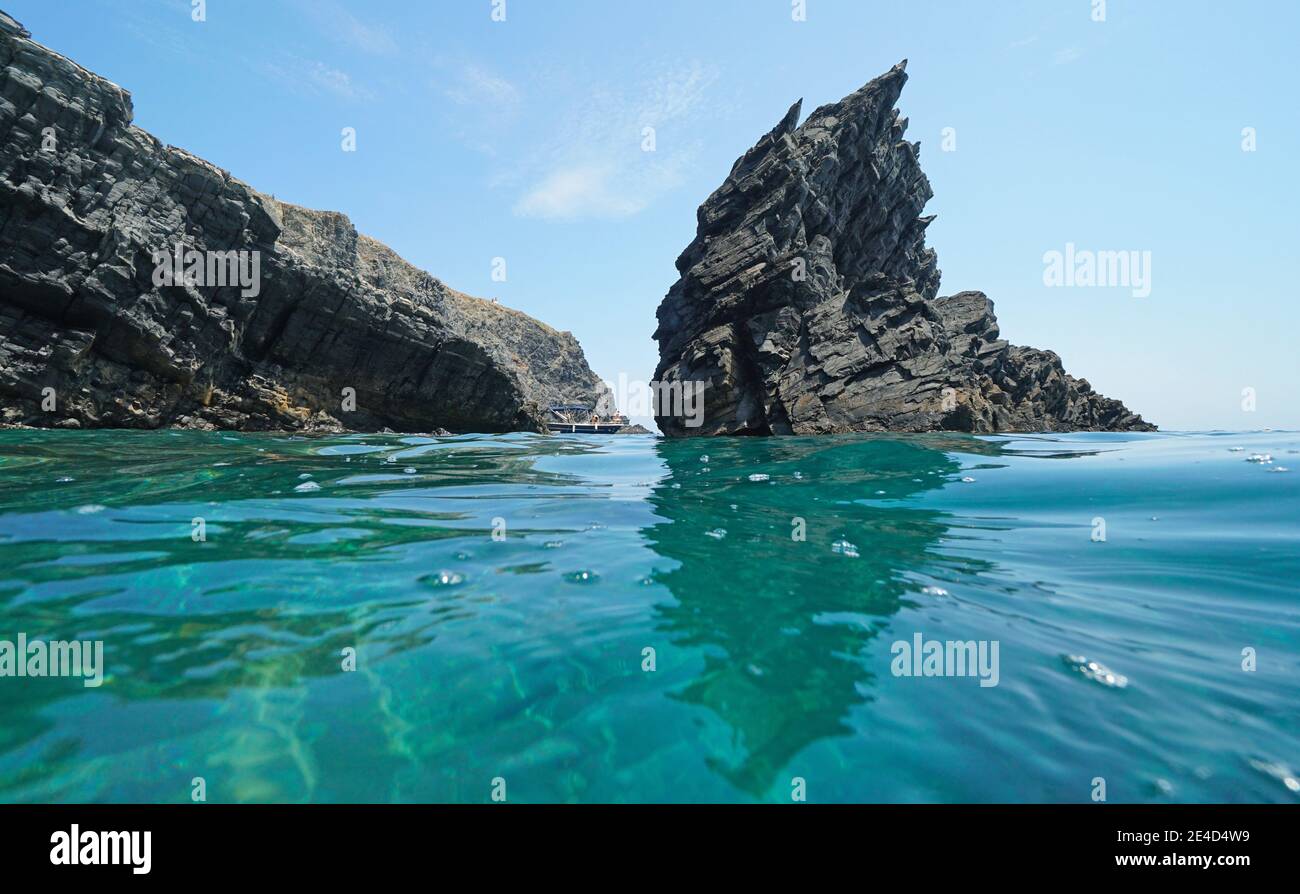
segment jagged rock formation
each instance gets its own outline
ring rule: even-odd
[[[906,124],[894,108],[906,79],[904,62],[840,102],[821,107],[800,127],[800,102],[734,166],[725,183],[699,208],[697,237],[676,262],[681,275],[658,309],[660,361],[655,378],[662,383],[704,383],[702,425],[689,428],[678,407],[660,407],[657,422],[668,436],[954,430],[977,432],[1059,430],[1151,430],[1150,426],[1119,403],[1094,393],[1087,382],[1066,375],[1056,354],[1013,346],[1000,339],[991,301],[978,291],[937,298],[940,279],[936,254],[925,245],[925,230],[933,218],[921,214],[933,191],[918,162],[919,145],[903,140]]]
[[[428,431],[440,427],[460,431],[543,430],[550,403],[598,403],[609,391],[591,371],[576,340],[515,311],[456,292],[356,231],[344,215],[297,208],[260,194],[224,171],[133,126],[130,94],[34,41],[17,22],[0,12],[0,422],[43,426],[148,428],[172,425],[204,428]],[[158,279],[159,252],[172,252],[182,244],[181,277]],[[256,289],[244,286],[224,260],[232,250],[260,280]],[[185,251],[202,252],[204,275],[185,282]]]

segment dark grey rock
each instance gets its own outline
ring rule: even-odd
[[[550,403],[599,403],[609,391],[590,369],[576,340],[516,311],[454,291],[356,230],[344,215],[296,207],[260,194],[230,174],[133,126],[130,94],[32,40],[18,23],[0,13],[0,423],[47,426],[309,430],[489,431],[544,430]],[[252,296],[237,284],[155,284],[155,252],[177,245],[202,252],[257,252],[261,291]],[[355,389],[355,410],[345,410],[343,389]]]
[[[703,424],[696,428],[660,408],[659,426],[668,436],[954,430],[974,432],[1065,430],[1153,430],[1140,417],[1065,373],[1056,354],[1010,345],[1000,338],[991,300],[976,291],[938,298],[940,276],[935,252],[925,246],[925,230],[933,218],[921,214],[933,191],[919,164],[919,145],[903,139],[906,123],[894,108],[907,77],[902,63],[843,100],[817,109],[800,127],[800,102],[735,165],[725,183],[699,208],[697,237],[676,262],[681,277],[658,308],[659,382],[705,382]]]

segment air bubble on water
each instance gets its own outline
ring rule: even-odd
[[[762,482],[770,480],[770,475],[763,473],[754,473],[749,476],[748,480],[752,482]]]
[[[298,476],[299,480],[304,480],[312,478],[312,475],[309,473],[303,473]]]
[[[703,464],[707,464],[710,462],[710,458],[708,454],[705,454],[700,457],[700,462]]]
[[[926,595],[945,597],[950,596],[949,591],[941,587],[935,586],[927,586],[922,589],[922,593]]]
[[[832,543],[832,552],[850,558],[858,558],[860,554],[857,546],[846,539],[841,539]]]
[[[718,528],[706,532],[706,536],[719,540],[724,539],[727,535],[726,529]]]
[[[1229,452],[1235,453],[1239,453],[1244,452],[1245,448],[1243,447],[1233,447],[1229,449]]]
[[[421,578],[421,582],[434,587],[453,587],[464,583],[465,579],[463,575],[452,571],[443,571],[430,575]]]
[[[297,492],[312,492],[321,490],[321,485],[312,481],[302,483],[293,489]]]
[[[65,476],[56,479],[56,483],[71,483],[75,481],[75,479],[71,477]]]
[[[884,490],[877,490],[875,495],[886,495],[887,492]]]
[[[976,483],[976,479],[972,477],[964,477],[961,479],[962,483]]]
[[[467,561],[473,557],[468,553],[462,551],[455,554],[454,558],[459,561]]]
[[[1122,689],[1128,686],[1128,678],[1122,674],[1118,674],[1099,662],[1090,660],[1083,656],[1075,655],[1062,656],[1067,666],[1087,679],[1109,688]]]
[[[561,540],[555,540],[553,541],[549,541],[544,544],[544,548],[549,549],[561,549],[565,544],[565,542]]]
[[[583,584],[591,584],[599,581],[599,575],[593,571],[587,570],[580,570],[569,574],[564,577],[569,583]]]
[[[78,507],[75,511],[79,514],[85,515],[94,514],[104,511],[106,507],[98,504],[91,504]]]
[[[402,471],[407,475],[413,475],[417,474],[417,469],[413,467],[407,467]]]
[[[1300,793],[1300,780],[1291,768],[1281,763],[1262,759],[1252,759],[1248,762],[1256,770],[1279,781],[1290,791],[1294,793]]]
[[[1280,466],[1276,466],[1269,470],[1272,473],[1285,473],[1289,471],[1288,467]]]
[[[1252,454],[1247,460],[1247,462],[1265,465],[1270,464],[1274,461],[1270,454]]]
[[[802,480],[803,477],[801,472],[795,471],[793,474],[793,478],[797,480]]]

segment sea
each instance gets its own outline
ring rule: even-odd
[[[1300,802],[1300,434],[1292,432],[860,436],[671,440],[651,436],[405,435],[297,436],[242,433],[0,430],[0,802],[691,803]],[[52,661],[59,643],[84,645],[85,666]]]

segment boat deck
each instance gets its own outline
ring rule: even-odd
[[[579,423],[566,423],[553,421],[548,423],[549,431],[554,434],[615,434],[626,426],[622,423],[589,423],[585,424]]]

